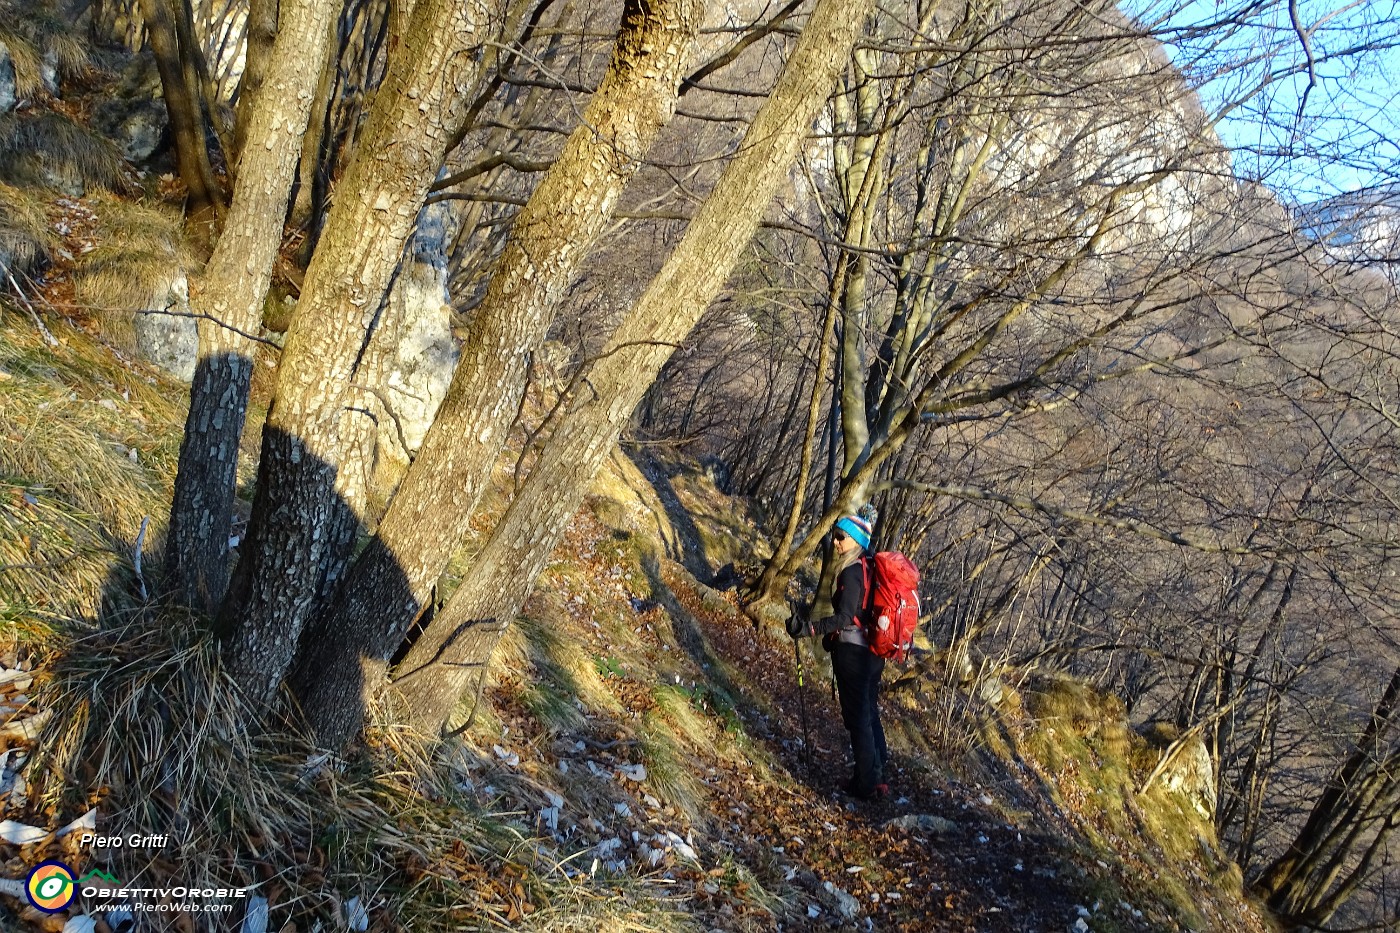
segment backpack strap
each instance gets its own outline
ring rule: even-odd
[[[863,630],[866,626],[865,620],[860,619],[861,614],[868,616],[874,606],[875,574],[874,557],[862,556],[859,560],[862,569],[864,590],[862,607],[856,618],[857,625]]]

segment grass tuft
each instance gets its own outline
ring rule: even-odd
[[[43,70],[46,64],[54,69],[57,76],[67,78],[80,77],[92,68],[92,51],[83,36],[53,4],[42,2],[0,2],[0,39],[10,50],[16,74],[17,95],[23,99],[33,99],[44,87]]]
[[[18,277],[47,262],[55,240],[44,211],[43,203],[26,190],[0,183],[0,272],[6,271]],[[8,282],[0,282],[3,286],[8,287]]]
[[[4,17],[3,24],[0,24],[0,41],[8,50],[15,74],[16,94],[20,99],[33,99],[43,88],[42,63],[42,55],[34,43],[13,27],[16,21],[12,17],[12,10],[7,6],[0,6],[0,12]]]
[[[108,195],[97,198],[96,210],[99,220],[98,246],[78,259],[73,278],[76,296],[83,305],[107,311],[130,312],[165,308],[170,303],[172,283],[196,264],[193,253],[184,236],[180,218],[176,212],[147,203],[132,202]]]
[[[707,823],[707,808],[704,785],[693,770],[694,755],[686,749],[666,719],[653,711],[645,714],[640,735],[641,750],[649,785],[663,801],[672,805],[693,826],[703,830]]]
[[[122,588],[129,576],[132,547],[144,517],[154,520],[145,545],[152,553],[168,504],[184,414],[166,383],[138,378],[107,346],[57,320],[49,322],[60,346],[50,347],[26,316],[0,306],[0,530],[0,621],[41,626],[67,615],[94,618],[104,600]]]
[[[78,196],[92,188],[115,190],[122,186],[125,163],[115,145],[60,113],[47,111],[36,113],[13,113],[0,115],[0,179],[15,185],[50,187]]]
[[[110,870],[129,886],[247,886],[270,901],[271,929],[345,928],[345,904],[354,896],[367,906],[372,929],[510,929],[553,933],[599,929],[652,931],[697,929],[676,904],[659,898],[635,879],[594,879],[565,870],[566,859],[479,806],[457,788],[457,775],[434,760],[429,746],[381,719],[372,724],[366,752],[343,762],[316,753],[306,740],[291,732],[257,734],[247,726],[255,717],[220,664],[215,642],[196,618],[167,607],[110,613],[100,625],[70,629],[66,649],[51,662],[42,700],[53,712],[31,763],[31,807],[63,821],[96,807],[99,831],[170,833],[170,845],[154,858],[140,849],[117,849]],[[71,837],[47,844],[43,857],[69,859],[81,871],[89,858]]]

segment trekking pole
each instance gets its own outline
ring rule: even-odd
[[[792,638],[796,664],[800,716],[804,737],[803,754],[804,761],[809,770],[812,768],[811,743],[805,698],[804,670],[798,638]],[[797,610],[796,604],[789,602],[790,612],[796,614]]]

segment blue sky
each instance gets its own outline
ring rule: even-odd
[[[1124,8],[1142,22],[1152,24],[1174,60],[1199,88],[1206,111],[1223,114],[1216,131],[1233,151],[1236,174],[1260,180],[1274,188],[1285,202],[1304,203],[1364,187],[1400,184],[1400,0],[1377,0],[1349,3],[1345,0],[1296,0],[1294,7],[1282,0],[1128,0]],[[1295,16],[1315,61],[1309,75],[1308,56]]]

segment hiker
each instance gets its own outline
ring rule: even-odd
[[[794,638],[822,635],[823,648],[831,654],[843,721],[849,733],[854,764],[854,776],[843,788],[852,796],[867,800],[889,792],[882,775],[888,754],[878,708],[878,689],[886,661],[872,652],[859,622],[864,620],[868,569],[863,560],[870,546],[871,525],[861,517],[849,515],[837,521],[833,534],[836,568],[836,580],[832,598],[834,614],[818,620],[809,620],[796,613],[787,621],[787,632]]]

